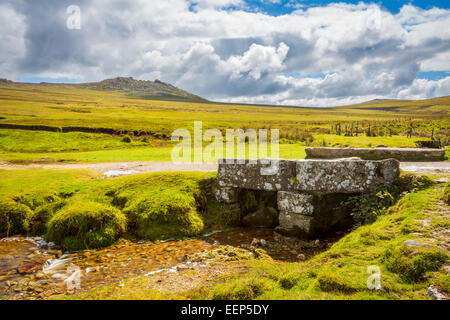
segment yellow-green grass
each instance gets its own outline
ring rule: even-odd
[[[327,147],[349,147],[372,148],[382,145],[390,147],[411,148],[416,147],[416,141],[424,139],[416,138],[409,138],[405,136],[387,136],[369,137],[365,135],[360,135],[357,137],[352,137],[333,135],[322,134],[320,135],[315,135],[314,138],[313,146],[320,147],[324,146]]]
[[[49,153],[60,152],[77,151],[81,152],[86,151],[112,149],[118,149],[149,145],[141,140],[132,141],[128,143],[124,141],[122,137],[103,134],[91,134],[78,132],[62,133],[39,131],[17,130],[0,130],[0,151],[8,153]]]
[[[9,236],[16,234],[20,234],[31,233],[40,235],[45,233],[47,218],[52,214],[54,209],[61,208],[60,204],[64,203],[63,199],[75,193],[83,191],[90,184],[97,180],[98,174],[93,172],[78,170],[16,170],[10,171],[0,170],[0,237]]]
[[[172,161],[172,152],[177,143],[168,141],[158,140],[147,137],[133,137],[131,143],[125,143],[123,137],[104,134],[82,133],[63,133],[39,131],[15,130],[0,130],[0,160],[20,162],[35,161],[42,159],[66,162],[103,162],[126,161]],[[301,143],[280,145],[280,156],[286,158],[305,158],[304,147]],[[205,157],[204,162],[216,162],[219,156],[213,154],[213,158]],[[195,155],[192,143],[192,162]],[[247,143],[246,150],[246,156],[248,157],[249,149]],[[210,143],[204,142],[203,149],[207,147]],[[237,155],[237,144],[234,151]],[[270,158],[270,144],[268,148]]]
[[[161,146],[145,147],[137,147],[126,149],[118,149],[78,152],[27,153],[7,152],[0,152],[0,161],[9,161],[17,163],[23,163],[39,161],[43,159],[60,162],[120,162],[143,161],[163,161],[168,162],[172,161],[172,152],[175,144],[166,143]],[[339,137],[336,140],[334,136],[323,135],[314,142],[313,146],[322,147],[322,146],[333,147],[364,147],[371,148],[380,145],[386,145],[392,147],[413,147],[413,139],[398,137],[397,143],[392,143],[385,137],[372,137],[365,139],[360,136],[361,140],[354,137]],[[280,144],[279,149],[279,155],[281,159],[304,159],[306,156],[305,148],[308,146],[298,143]],[[446,159],[450,159],[450,147],[446,147]],[[326,144],[323,144],[321,137],[325,137]],[[211,161],[215,162],[218,157],[212,157]],[[192,159],[195,154],[192,148]],[[270,148],[268,156],[271,157]],[[248,150],[245,155],[248,157]]]
[[[28,169],[26,170],[0,170],[0,197],[9,197],[29,195],[40,193],[68,193],[83,190],[90,183],[96,181],[101,175],[96,172],[84,170],[50,170]]]
[[[138,161],[172,161],[172,156],[173,146],[168,147],[157,147],[139,148],[123,149],[98,151],[80,152],[50,153],[0,153],[0,160],[5,161],[18,162],[16,163],[37,161],[41,159],[50,159],[63,162],[115,162]],[[299,144],[286,144],[280,146],[280,158],[291,159],[301,159],[306,158],[305,147]],[[211,161],[216,162],[217,157],[213,157]],[[192,149],[192,157],[194,157],[194,153]]]
[[[341,239],[325,252],[318,255],[310,261],[299,263],[276,262],[268,260],[252,260],[241,263],[248,268],[248,272],[223,279],[216,279],[215,283],[193,290],[160,293],[147,289],[148,277],[141,277],[124,281],[120,284],[99,287],[75,297],[79,299],[236,299],[287,299],[300,300],[323,299],[335,300],[342,299],[362,299],[366,300],[387,299],[429,299],[426,294],[427,288],[432,284],[444,292],[449,293],[449,277],[442,267],[449,259],[448,255],[437,248],[445,239],[445,230],[449,228],[448,209],[442,201],[444,186],[434,186],[407,196],[371,225],[361,227]],[[407,248],[403,242],[407,240],[413,240],[432,245],[430,248]],[[371,290],[366,286],[377,284],[368,278],[377,279],[373,272],[381,271],[380,280],[381,290]]]
[[[193,128],[193,120],[202,120],[205,128],[225,129],[230,128],[280,128],[284,133],[298,129],[305,130],[330,129],[330,123],[358,121],[363,122],[407,119],[432,120],[448,126],[448,113],[450,106],[450,97],[442,98],[438,101],[431,100],[408,103],[417,106],[434,105],[433,109],[416,107],[411,113],[409,105],[392,110],[380,109],[378,104],[364,106],[364,109],[351,107],[322,109],[318,108],[298,108],[217,104],[211,103],[198,103],[167,101],[158,101],[135,99],[118,92],[99,91],[79,89],[67,86],[37,85],[29,84],[0,85],[0,114],[2,123],[32,125],[104,127],[109,128],[129,130],[147,130],[152,132],[170,134],[174,130],[180,128]]]
[[[420,101],[375,101],[360,105],[335,108],[304,108],[234,105],[153,100],[148,100],[131,97],[119,92],[88,90],[66,85],[10,84],[0,86],[0,124],[43,125],[59,128],[70,126],[96,128],[108,128],[120,131],[142,131],[169,138],[174,130],[181,128],[192,131],[195,119],[203,122],[203,129],[215,128],[223,132],[227,129],[279,129],[281,139],[280,154],[281,158],[304,158],[302,149],[306,144],[316,146],[339,146],[372,147],[379,145],[387,145],[393,147],[410,147],[415,145],[414,141],[425,139],[431,135],[430,127],[435,128],[435,134],[442,134],[449,131],[450,125],[450,97]],[[150,137],[140,138],[133,137],[133,143],[121,143],[122,137],[97,134],[36,132],[19,130],[0,130],[0,160],[29,161],[47,157],[65,161],[128,161],[147,160],[170,161],[173,143],[154,140]],[[389,122],[396,134],[404,134],[411,118],[417,128],[415,129],[421,137],[407,138],[403,135],[395,135],[391,137],[366,137],[363,133],[356,137],[347,137],[328,134],[333,124],[341,123],[343,132],[346,125],[351,123],[367,127],[370,122],[372,127]],[[315,139],[311,143],[311,135]]]
[[[177,145],[174,142],[135,137],[131,143],[123,142],[123,137],[104,134],[78,133],[62,133],[38,131],[16,130],[0,130],[0,160],[17,162],[36,161],[42,159],[52,159],[56,161],[71,162],[103,162],[126,161],[171,161],[173,148]],[[407,138],[403,136],[389,136],[369,137],[362,135],[355,137],[349,137],[325,134],[314,135],[314,141],[309,145],[314,146],[341,147],[375,147],[381,145],[386,145],[392,147],[414,147],[416,141],[421,138]],[[291,159],[303,159],[306,155],[304,151],[305,143],[293,142],[291,143],[281,143],[279,148],[280,158]],[[203,147],[209,146],[204,142]],[[248,145],[246,154],[248,158]],[[217,156],[211,160],[216,161]],[[271,155],[269,146],[269,156]],[[194,157],[194,151],[191,156]]]

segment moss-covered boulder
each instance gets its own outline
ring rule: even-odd
[[[193,193],[184,193],[169,189],[158,193],[146,194],[128,200],[124,209],[124,213],[128,216],[129,220],[130,231],[139,237],[153,240],[157,240],[171,238],[177,238],[197,235],[202,232],[204,226],[203,221],[197,210],[197,204]]]
[[[29,231],[30,223],[33,213],[30,208],[22,204],[18,203],[11,199],[0,199],[0,237],[5,237],[13,235],[26,233]]]
[[[104,247],[110,245],[115,242],[126,229],[127,220],[125,215],[119,210],[111,206],[99,203],[88,201],[81,201],[72,203],[54,215],[48,223],[48,228],[46,236],[47,240],[62,245],[67,249],[72,251],[86,249],[92,249]]]

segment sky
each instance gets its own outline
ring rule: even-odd
[[[324,107],[362,102],[378,98],[409,99],[423,99],[450,95],[450,1],[402,0],[356,1],[298,0],[97,0],[0,0],[0,78],[26,82],[91,82],[119,76],[129,76],[142,80],[160,80],[214,101]]]

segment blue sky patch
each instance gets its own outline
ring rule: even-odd
[[[436,81],[450,76],[450,71],[429,71],[427,72],[419,72],[419,73],[417,77],[419,79],[424,79]]]
[[[14,80],[18,82],[33,83],[39,83],[43,82],[52,83],[76,83],[80,82],[79,80],[70,78],[57,78],[39,77],[19,77],[15,79]]]
[[[305,9],[311,7],[325,6],[331,3],[342,3],[357,4],[361,2],[360,0],[345,0],[341,1],[337,0],[281,0],[277,1],[271,0],[246,0],[247,5],[251,11],[259,11],[270,15],[277,16],[288,14],[299,9]],[[406,1],[402,0],[381,0],[377,1],[362,1],[366,3],[375,3],[394,14],[398,13],[401,7],[410,4],[425,9],[430,9],[434,7],[438,7],[442,9],[450,9],[450,1],[446,0],[437,0],[433,1],[423,0],[410,0]]]

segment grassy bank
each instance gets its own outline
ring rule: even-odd
[[[180,289],[170,292],[151,289],[152,277],[141,277],[124,281],[119,284],[100,287],[75,297],[79,299],[245,299],[427,299],[426,290],[432,284],[449,295],[449,277],[442,267],[449,261],[448,249],[449,207],[443,202],[444,186],[439,185],[408,195],[372,224],[358,228],[333,245],[330,249],[307,262],[299,263],[276,262],[269,259],[240,260],[237,267],[236,262],[228,263],[228,273],[224,273],[222,278],[209,279],[199,271],[191,271],[189,275],[199,280],[199,287],[190,290]],[[368,284],[376,284],[377,271],[381,273],[379,290],[368,290]],[[178,277],[186,277],[182,272]],[[410,242],[414,246],[406,246]],[[218,262],[211,265],[222,264]]]
[[[121,237],[147,239],[154,241],[172,238],[181,238],[195,236],[209,230],[226,229],[235,217],[226,207],[216,202],[210,194],[211,178],[215,174],[207,173],[164,173],[144,174],[104,180],[95,173],[84,171],[42,170],[19,170],[17,171],[0,171],[0,237],[18,234],[45,235],[46,239],[60,245],[69,250],[78,250],[90,248],[98,248],[110,245]]]

